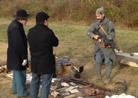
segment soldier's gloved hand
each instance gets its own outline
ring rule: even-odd
[[[27,59],[24,59],[22,63],[22,66],[26,66],[27,62]]]

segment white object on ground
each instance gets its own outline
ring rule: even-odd
[[[138,67],[138,64],[134,62],[122,59],[120,62],[120,63],[129,65],[130,66],[134,67]]]
[[[56,98],[58,94],[61,94],[59,92],[53,91],[52,93],[51,91],[51,95],[55,98]]]
[[[61,85],[64,86],[68,86],[70,85],[65,82],[62,82]]]
[[[52,81],[50,82],[60,81],[62,79],[58,78],[52,78]]]
[[[70,89],[70,93],[76,93],[80,92],[76,89],[72,89],[71,91]]]
[[[136,98],[136,97],[131,95],[127,95],[123,93],[120,95],[116,95],[110,96],[112,97],[107,96],[104,98]]]
[[[30,84],[32,79],[32,75],[27,74],[26,77],[26,84]],[[7,77],[13,78],[13,73],[8,74],[5,76],[9,76]]]
[[[69,91],[75,88],[72,86],[71,86],[66,89],[65,90],[65,91]]]

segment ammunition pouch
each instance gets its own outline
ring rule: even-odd
[[[106,48],[110,48],[111,46],[110,45],[106,46],[105,46],[101,44],[97,44],[101,47]]]

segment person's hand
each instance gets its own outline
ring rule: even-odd
[[[94,39],[97,40],[99,39],[99,35],[94,35]]]
[[[103,39],[98,39],[98,43],[99,41],[101,44],[102,40]]]
[[[27,63],[27,59],[24,59],[22,63],[22,66],[25,66]]]

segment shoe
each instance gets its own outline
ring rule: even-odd
[[[105,84],[111,83],[110,82],[110,78],[105,78],[104,83]]]
[[[26,98],[30,97],[28,92],[27,95],[19,97],[17,98]]]
[[[18,93],[10,93],[14,95]]]
[[[18,97],[19,98],[27,98],[31,96],[27,95],[26,96]]]
[[[20,98],[28,98],[30,96],[23,96],[21,97],[17,97]]]

